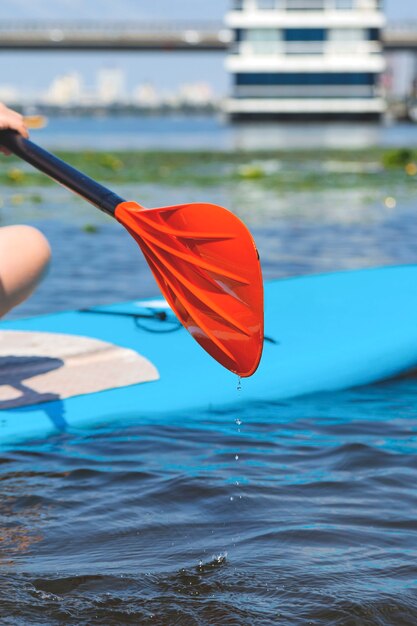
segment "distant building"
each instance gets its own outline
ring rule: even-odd
[[[215,99],[211,86],[205,82],[195,82],[197,83],[184,84],[180,85],[179,94],[181,102],[185,105],[190,105],[196,107],[202,107],[213,104]]]
[[[328,119],[335,118],[358,119],[379,119],[384,110],[384,101],[379,92],[379,78],[384,69],[381,41],[381,30],[385,23],[380,0],[234,0],[226,18],[227,25],[234,31],[235,43],[226,63],[233,78],[233,92],[226,104],[227,112],[235,119],[272,119],[293,118]]]
[[[133,94],[133,103],[141,107],[152,109],[157,109],[161,104],[161,100],[155,87],[152,83],[144,83],[136,87]]]
[[[82,80],[80,75],[76,72],[71,72],[67,74],[58,76],[53,81],[44,96],[44,100],[46,104],[50,104],[56,106],[65,106],[78,104],[82,93]]]
[[[116,68],[104,68],[98,72],[97,83],[97,90],[98,102],[101,104],[108,105],[124,101],[125,99],[125,75],[122,69]]]
[[[3,84],[0,87],[0,102],[4,103],[10,106],[14,106],[18,104],[21,99],[21,95],[16,87],[11,85]]]

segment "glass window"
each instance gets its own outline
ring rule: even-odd
[[[284,30],[284,36],[286,41],[306,42],[311,41],[324,41],[326,38],[326,29],[306,28],[292,28]]]
[[[374,86],[339,85],[335,86],[309,85],[292,85],[290,86],[236,86],[234,90],[234,97],[243,98],[305,98],[370,98],[375,96]]]
[[[372,73],[336,73],[299,73],[295,74],[291,73],[250,73],[236,74],[235,80],[237,85],[258,85],[262,86],[267,85],[365,85],[371,86],[375,84],[376,75]]]
[[[380,41],[381,37],[381,34],[380,29],[376,28],[371,28],[369,29],[368,30],[368,39],[371,41]]]
[[[324,10],[325,0],[286,0],[286,6],[288,11],[294,10],[300,10],[304,11],[309,10]]]
[[[277,4],[276,0],[257,0],[257,8],[260,10],[272,10],[276,8]]]
[[[244,39],[247,41],[258,42],[282,41],[282,31],[278,29],[268,28],[263,28],[261,29],[248,29],[245,31],[245,35]]]
[[[354,7],[354,0],[335,0],[335,8],[338,10],[352,10]]]
[[[358,9],[370,10],[381,9],[381,5],[382,3],[378,0],[356,0],[355,4]]]
[[[333,42],[337,42],[341,43],[346,42],[353,42],[366,41],[368,38],[368,34],[367,30],[363,29],[349,28],[337,28],[335,29],[330,29],[328,32],[328,40]]]
[[[266,28],[260,29],[249,29],[243,32],[243,39],[245,47],[249,46],[251,54],[264,55],[276,54],[282,51],[282,31],[278,29]]]

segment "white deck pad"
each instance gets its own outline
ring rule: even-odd
[[[158,369],[148,360],[135,351],[95,339],[74,335],[24,331],[0,331],[0,409],[11,408],[30,405],[82,395],[159,379]]]

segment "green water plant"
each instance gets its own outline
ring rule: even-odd
[[[25,177],[25,173],[19,168],[17,167],[13,167],[9,169],[8,170],[6,174],[6,175],[9,181],[13,183],[22,183]]]
[[[383,153],[382,158],[382,162],[385,168],[405,167],[409,163],[413,161],[414,156],[413,151],[409,148],[398,148],[396,149],[392,149]]]
[[[98,226],[93,224],[86,224],[84,225],[83,225],[82,229],[85,233],[92,234],[96,234],[99,230]]]
[[[255,164],[249,164],[247,165],[243,165],[239,167],[238,172],[240,178],[247,180],[254,180],[266,177],[265,176],[265,172],[263,168],[259,165]]]

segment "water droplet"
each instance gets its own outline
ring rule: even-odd
[[[238,418],[236,418],[235,422],[239,427],[242,423],[242,420],[241,420]]]
[[[237,391],[241,391],[242,388],[241,379],[239,376],[237,386]]]
[[[237,453],[235,456],[235,457],[236,462],[239,458],[239,456]]]
[[[232,496],[230,496],[230,501],[233,501],[234,499],[234,497]]]

